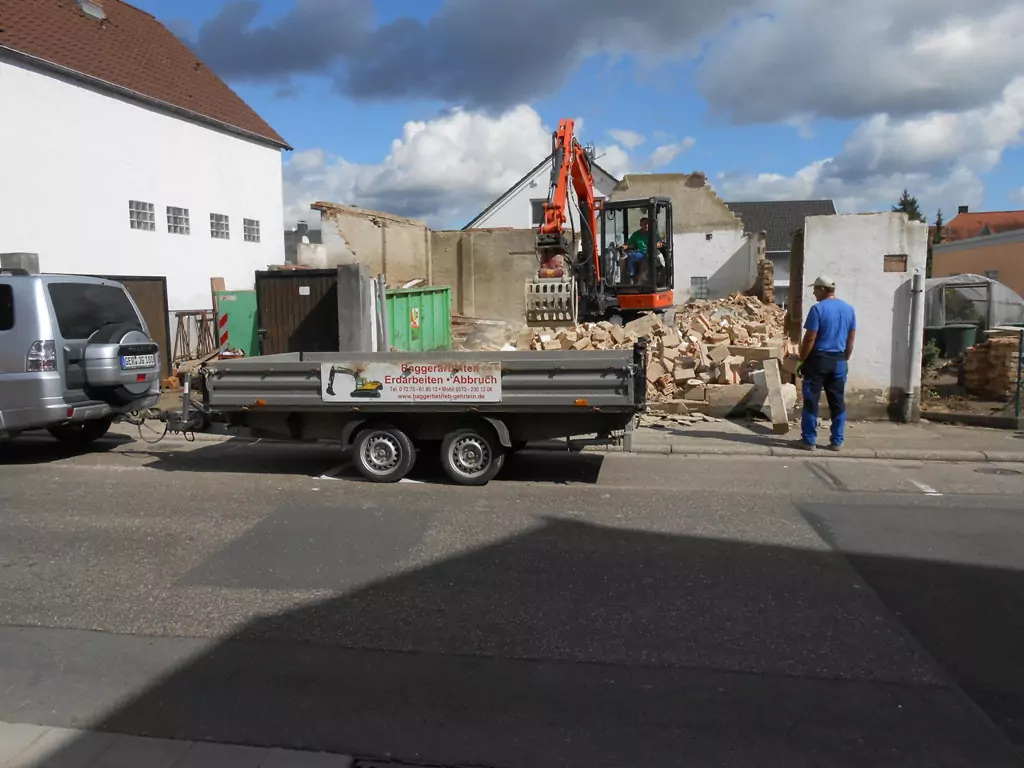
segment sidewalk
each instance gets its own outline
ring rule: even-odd
[[[0,723],[0,768],[191,768],[352,768],[354,759],[347,756],[279,749],[268,749],[211,743],[149,738],[32,725]]]
[[[838,454],[818,449],[819,456],[871,459],[963,462],[1024,462],[1024,433],[1009,431],[927,423],[915,424],[898,424],[890,422],[848,422],[843,450]],[[678,423],[669,418],[658,420],[647,417],[644,425],[633,433],[633,451],[639,453],[698,455],[706,454],[717,455],[805,456],[816,455],[796,447],[800,437],[799,424],[792,424],[788,435],[773,435],[769,424],[762,422],[744,422],[720,420],[694,424]],[[819,429],[819,446],[828,445],[828,421]],[[597,447],[588,450],[603,450]]]

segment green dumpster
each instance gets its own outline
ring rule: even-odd
[[[415,352],[450,349],[452,345],[451,326],[451,289],[447,286],[430,286],[418,288],[387,290],[386,300],[390,345],[398,351]]]
[[[239,290],[215,292],[217,311],[216,345],[228,350],[240,351],[247,357],[260,355],[260,342],[258,334],[258,319],[256,290]]]
[[[975,345],[978,332],[978,326],[974,324],[955,324],[945,326],[944,330],[945,344],[945,358],[950,359],[961,357],[967,348]]]

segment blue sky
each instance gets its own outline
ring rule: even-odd
[[[813,0],[652,0],[635,6],[616,0],[187,0],[133,0],[173,28],[296,148],[285,156],[286,216],[295,220],[315,198],[351,203],[425,218],[436,226],[460,226],[547,154],[550,131],[563,116],[581,119],[580,139],[597,145],[601,164],[617,175],[626,171],[705,172],[721,196],[733,200],[831,197],[846,212],[886,209],[906,185],[931,219],[940,206],[948,219],[960,204],[991,210],[1024,207],[1024,154],[1019,147],[1024,123],[1024,7],[1013,0],[977,0],[967,8],[957,0],[862,0],[859,4]]]

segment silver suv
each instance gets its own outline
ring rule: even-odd
[[[119,282],[81,276],[30,274],[21,270],[0,269],[0,441],[26,431],[45,429],[60,441],[83,446],[105,435],[117,415],[154,406],[159,398],[160,354],[136,305]]]

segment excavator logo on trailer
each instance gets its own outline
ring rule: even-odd
[[[331,366],[326,393],[330,397],[336,396],[334,386],[337,374],[340,373],[351,376],[354,380],[355,388],[350,394],[351,397],[366,398],[380,398],[383,385],[380,381],[369,381],[364,379],[361,372],[353,368],[342,366]]]

